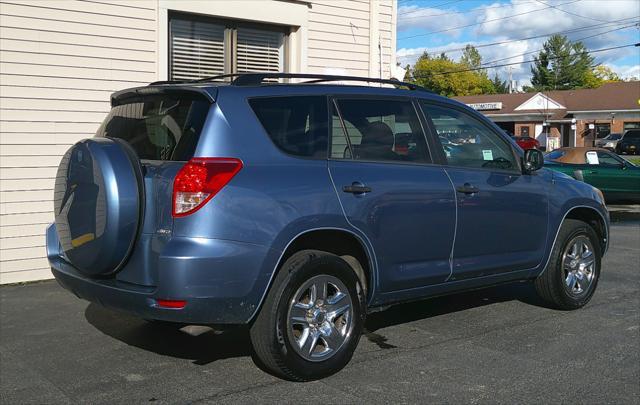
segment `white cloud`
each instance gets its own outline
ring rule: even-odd
[[[411,6],[407,6],[398,8],[398,23],[397,21],[398,32],[401,32],[416,28],[427,32],[442,31],[466,25],[473,23],[471,16],[463,13],[453,13],[449,10],[425,7]],[[461,35],[461,30],[452,30],[442,32],[441,35],[452,37],[457,37]],[[446,18],[442,18],[444,13]]]
[[[481,11],[467,13],[464,18],[467,24],[475,22],[490,21],[486,23],[467,29],[467,36],[471,33],[474,40],[470,41],[457,40],[442,44],[435,35],[425,36],[425,43],[437,43],[441,45],[433,46],[397,49],[397,58],[400,65],[412,64],[424,52],[439,54],[443,50],[462,48],[468,43],[475,45],[484,43],[506,41],[590,26],[599,23],[633,17],[640,14],[640,0],[618,0],[598,1],[584,0],[568,4],[569,0],[554,1],[548,0],[543,1],[568,12],[552,8],[529,13],[529,11],[545,8],[544,4],[530,0],[512,0],[511,4],[499,3],[487,4],[474,8]],[[535,57],[546,39],[546,37],[479,48],[484,64],[493,60],[497,64],[519,63],[511,67],[513,78],[521,84],[527,84],[530,77],[530,63],[524,63]],[[637,28],[606,32],[620,27],[620,25],[601,26],[566,34],[570,40],[582,40],[586,47],[591,50],[618,46],[636,42],[640,39]],[[610,51],[593,53],[596,62],[608,65],[622,77],[640,76],[640,49],[636,47],[629,47]],[[466,24],[447,22],[452,15],[447,15],[446,19],[442,17],[427,17],[432,20],[436,19],[442,24],[424,30],[428,32]],[[428,11],[416,11],[419,7],[412,7],[412,14],[406,14],[405,18],[446,12],[446,10],[423,9]],[[506,78],[509,68],[505,66],[488,70],[491,76],[497,71],[502,78]],[[451,51],[446,54],[454,60],[460,59],[461,51]],[[425,17],[416,19],[426,24],[430,21]],[[402,30],[403,19],[399,17],[398,26]],[[637,64],[629,64],[629,58],[638,60]],[[626,25],[637,23],[638,19],[632,19]],[[411,23],[411,28],[421,27],[416,23]],[[523,15],[492,21],[517,14]],[[581,15],[582,17],[568,14],[567,12]],[[626,63],[619,63],[625,58]],[[474,38],[482,37],[481,41]]]
[[[625,65],[607,64],[603,64],[611,69],[616,72],[619,77],[625,79],[635,78],[636,80],[640,80],[640,64],[632,65]]]

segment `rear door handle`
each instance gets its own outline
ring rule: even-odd
[[[362,194],[367,193],[372,191],[372,189],[371,188],[360,183],[355,182],[351,185],[346,185],[342,187],[343,192],[355,194]]]
[[[466,183],[462,186],[460,186],[455,189],[460,193],[469,194],[474,194],[479,192],[480,190],[476,187],[468,183]]]

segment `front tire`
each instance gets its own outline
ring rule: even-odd
[[[601,250],[598,237],[592,227],[583,221],[567,219],[562,224],[547,267],[544,271],[535,281],[535,287],[538,294],[544,301],[559,309],[566,310],[571,310],[580,308],[587,304],[592,297],[596,289],[600,273],[601,263]]]
[[[323,378],[339,371],[349,362],[358,343],[365,319],[365,297],[359,280],[352,268],[340,257],[321,251],[306,250],[295,253],[281,267],[258,315],[250,330],[250,335],[256,356],[262,365],[277,376],[294,381],[307,381]]]

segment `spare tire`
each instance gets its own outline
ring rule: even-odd
[[[56,178],[54,196],[55,223],[64,256],[77,269],[90,276],[102,276],[117,272],[126,262],[134,246],[142,218],[143,194],[142,168],[139,159],[129,145],[122,141],[106,138],[93,138],[78,142],[64,155],[58,169]]]

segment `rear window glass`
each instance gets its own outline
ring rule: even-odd
[[[289,154],[306,157],[321,158],[327,158],[328,123],[327,102],[325,96],[294,96],[290,97],[278,97],[256,98],[249,101],[251,107],[270,138],[280,149]]]
[[[135,151],[140,159],[155,160],[189,160],[193,155],[209,109],[210,103],[205,99],[196,95],[150,95],[113,107],[97,132],[97,136],[122,139],[128,143]]]
[[[624,134],[624,138],[627,139],[636,139],[640,138],[640,130],[629,130]]]

